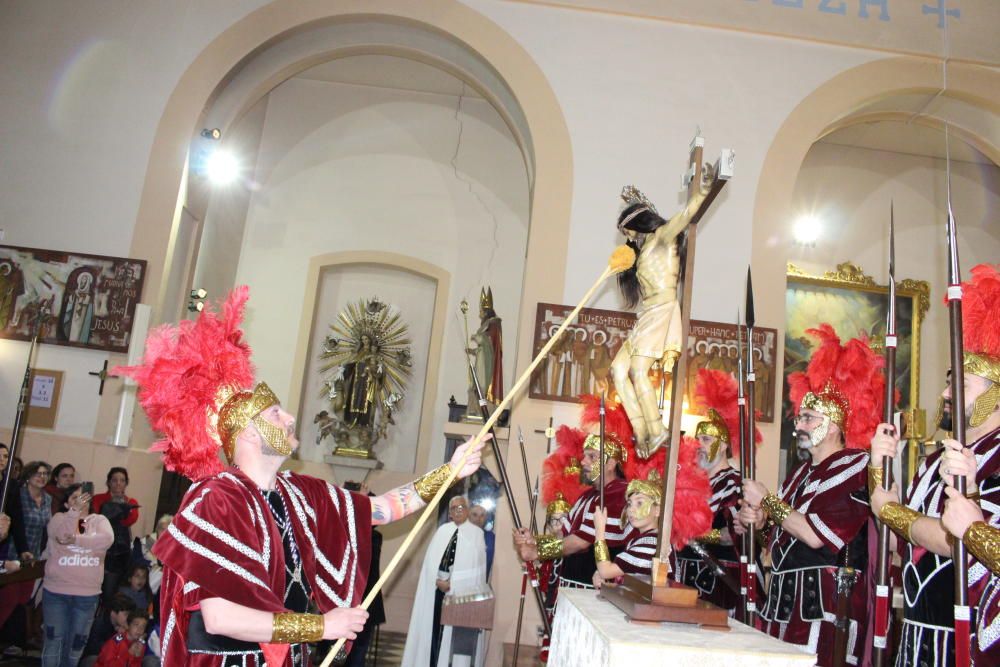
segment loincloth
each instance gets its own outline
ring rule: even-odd
[[[630,356],[639,356],[660,359],[667,350],[678,352],[682,349],[681,326],[681,313],[676,301],[643,307],[637,314],[637,320],[625,343]]]

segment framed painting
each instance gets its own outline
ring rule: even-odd
[[[0,245],[0,338],[31,340],[36,322],[40,322],[39,341],[45,343],[118,352],[128,352],[136,304],[140,301],[146,270],[146,260],[140,260]]]
[[[865,333],[878,353],[884,349],[888,295],[888,286],[878,284],[859,267],[846,261],[821,276],[810,275],[792,264],[788,264],[786,292],[786,322],[783,378],[782,443],[790,443],[793,428],[790,419],[792,408],[788,401],[787,378],[791,373],[806,370],[815,341],[804,332],[822,322],[830,323],[843,341]],[[897,327],[896,386],[901,398],[898,410],[903,412],[919,406],[920,385],[919,370],[920,348],[920,329],[930,305],[930,285],[925,281],[905,279],[897,282]]]

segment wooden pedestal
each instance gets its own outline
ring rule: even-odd
[[[626,575],[624,582],[616,587],[602,587],[601,596],[623,611],[631,622],[675,622],[695,624],[716,629],[728,629],[728,613],[723,609],[699,599],[695,589],[670,580],[661,585],[654,585],[649,576],[638,576]]]

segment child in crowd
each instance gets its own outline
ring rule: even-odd
[[[148,618],[142,610],[135,610],[129,614],[126,632],[118,632],[106,641],[95,663],[95,667],[142,667],[143,659],[145,652],[145,634]]]
[[[148,583],[149,567],[143,563],[134,563],[127,572],[126,583],[119,588],[119,593],[126,595],[134,601],[137,610],[146,614],[147,618],[152,615],[153,594]]]
[[[119,593],[108,604],[102,604],[92,626],[89,639],[79,667],[92,667],[107,640],[116,634],[126,632],[128,625],[128,618],[136,609],[134,601],[126,595]]]

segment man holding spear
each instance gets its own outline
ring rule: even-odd
[[[853,339],[842,345],[831,325],[825,324],[806,332],[820,340],[806,372],[789,375],[790,399],[796,407],[796,440],[799,447],[808,451],[812,458],[792,470],[777,493],[771,493],[759,482],[745,476],[741,522],[763,530],[766,519],[773,527],[769,542],[773,568],[761,614],[762,630],[789,643],[802,645],[817,653],[817,664],[823,667],[860,663],[865,646],[865,611],[867,596],[865,586],[839,587],[838,570],[864,571],[869,506],[867,500],[868,436],[881,416],[883,393],[882,361],[869,347],[866,340]],[[838,624],[838,616],[847,619],[843,627]]]
[[[895,484],[888,492],[877,488],[872,495],[872,511],[904,541],[901,549],[904,599],[902,636],[896,666],[923,665],[950,667],[956,663],[955,615],[951,600],[956,599],[953,545],[941,521],[946,495],[962,495],[956,490],[946,491],[946,484],[956,487],[958,478],[967,480],[965,495],[980,505],[985,521],[995,521],[1000,503],[1000,423],[1000,351],[997,316],[1000,311],[1000,274],[995,266],[982,264],[972,269],[972,279],[961,284],[964,402],[958,407],[953,400],[954,375],[942,394],[943,406],[940,427],[951,432],[959,409],[966,423],[965,447],[957,440],[945,440],[945,448],[926,457],[907,490],[905,505],[900,503]],[[899,438],[891,424],[879,424],[871,441],[873,461],[882,456],[896,457]],[[967,583],[973,602],[987,582],[987,571],[977,562],[967,569]],[[995,651],[996,633],[991,642],[989,635],[977,637],[976,644]],[[978,619],[980,628],[991,627],[982,609]],[[977,532],[968,537],[975,542]]]

